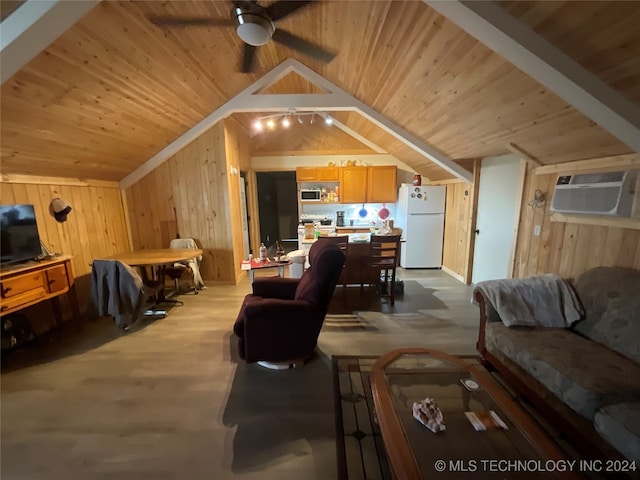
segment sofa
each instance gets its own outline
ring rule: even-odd
[[[497,370],[516,391],[542,410],[557,428],[583,450],[584,455],[601,458],[624,458],[640,462],[640,271],[627,268],[611,267],[598,267],[587,271],[574,280],[562,279],[556,275],[535,276],[530,278],[479,282],[473,290],[474,301],[480,306],[480,325],[477,346],[482,361],[488,368]]]

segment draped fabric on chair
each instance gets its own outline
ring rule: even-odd
[[[331,242],[315,242],[309,252],[310,267],[303,274],[302,278],[263,277],[255,279],[253,286],[253,293],[246,296],[233,328],[238,338],[238,350],[240,357],[249,363],[254,362],[292,363],[296,360],[306,359],[313,354],[322,325],[344,263],[345,256],[337,245]]]
[[[199,263],[202,259],[201,255],[197,257],[183,262],[174,263],[173,266],[166,268],[165,274],[174,280],[176,293],[179,293],[179,280],[186,272],[190,272],[192,280],[193,288],[197,294],[200,289],[205,288],[204,283],[199,270]],[[170,248],[175,249],[197,249],[199,248],[194,240],[190,238],[181,238],[171,240],[170,244]]]
[[[141,276],[131,267],[117,260],[94,260],[92,266],[90,292],[90,300],[87,313],[88,318],[98,318],[104,316],[112,316],[117,326],[125,331],[145,314],[145,303],[147,298],[157,294],[157,290],[150,286],[143,283]],[[165,316],[163,311],[160,316]]]

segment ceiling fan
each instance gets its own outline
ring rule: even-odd
[[[150,21],[157,26],[163,27],[220,26],[233,26],[244,45],[242,64],[242,72],[247,73],[252,71],[256,51],[256,47],[267,44],[271,39],[296,50],[315,59],[327,63],[334,58],[335,54],[325,50],[318,46],[291,33],[276,27],[275,23],[309,4],[313,0],[278,0],[265,7],[258,4],[257,0],[250,1],[234,1],[229,18],[175,17],[149,17]]]

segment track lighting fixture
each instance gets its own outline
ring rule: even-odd
[[[254,132],[263,132],[265,124],[268,129],[275,129],[278,122],[282,127],[286,128],[290,127],[295,118],[300,126],[305,123],[305,117],[309,117],[309,124],[313,125],[316,124],[316,116],[323,118],[326,125],[333,125],[333,119],[325,112],[298,112],[294,109],[290,109],[286,112],[276,113],[259,117],[253,122]]]

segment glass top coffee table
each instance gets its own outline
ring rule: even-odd
[[[426,349],[402,349],[392,351],[379,358],[372,368],[371,382],[375,409],[394,478],[406,480],[429,478],[517,479],[532,478],[579,478],[566,455],[538,424],[521,408],[481,365],[471,363],[439,351]],[[428,397],[434,398],[443,414],[446,430],[434,433],[413,417],[412,408],[414,402],[419,402]],[[509,429],[492,428],[477,432],[464,412],[476,412],[480,414],[493,410]]]

